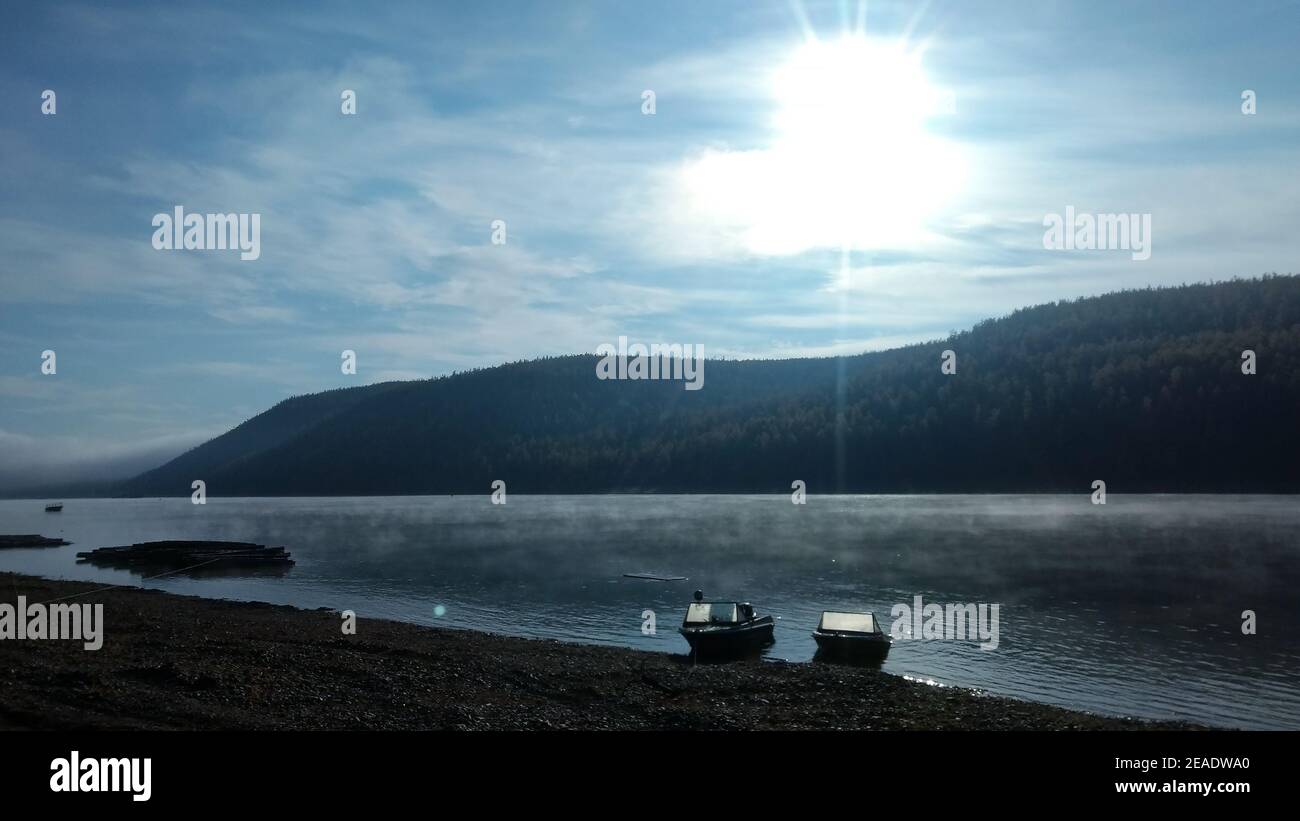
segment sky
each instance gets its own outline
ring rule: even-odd
[[[703,345],[707,357],[802,357],[879,350],[937,337],[1028,305],[1131,288],[1295,272],[1300,203],[1300,2],[761,2],[652,2],[197,4],[172,2],[13,4],[0,27],[0,490],[13,483],[122,475],[151,467],[292,395],[389,380],[419,379],[534,357],[589,352],[618,339]],[[260,256],[244,260],[237,251],[156,249],[154,216],[187,212],[259,215]],[[1150,215],[1149,259],[1122,250],[1046,249],[1044,220],[1071,207],[1077,213]],[[356,351],[356,374],[341,373],[342,351]],[[56,373],[42,373],[44,351],[54,350]],[[355,113],[343,113],[343,91],[355,92]]]

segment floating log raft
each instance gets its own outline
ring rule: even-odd
[[[176,570],[195,568],[223,569],[268,568],[287,568],[295,563],[283,547],[270,547],[253,543],[212,541],[156,541],[116,547],[106,547],[78,553],[77,557],[79,562],[114,568]]]
[[[38,547],[55,547],[71,544],[60,538],[49,538],[34,534],[25,534],[23,535],[0,535],[0,549],[11,548]]]

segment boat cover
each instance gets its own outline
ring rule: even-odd
[[[827,631],[866,633],[873,633],[877,632],[873,615],[868,613],[850,613],[827,611],[822,614],[821,629]]]
[[[685,622],[693,624],[724,623],[734,623],[738,622],[736,603],[697,602],[689,605]]]

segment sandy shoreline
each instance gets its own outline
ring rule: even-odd
[[[1187,725],[1098,716],[1040,704],[982,695],[958,688],[929,686],[878,672],[825,665],[751,662],[695,666],[683,656],[510,637],[358,617],[356,635],[343,636],[338,612],[204,599],[130,587],[113,587],[0,573],[0,603],[40,602],[99,590],[65,601],[104,605],[103,648],[90,652],[74,641],[0,640],[0,729],[714,729],[1168,729]]]

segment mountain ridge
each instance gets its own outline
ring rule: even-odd
[[[121,484],[118,495],[189,495],[193,479],[204,479],[209,495],[243,496],[483,493],[499,478],[514,492],[787,492],[795,479],[806,481],[809,492],[981,492],[1088,491],[1094,479],[1107,481],[1111,491],[1293,492],[1300,489],[1294,465],[1300,442],[1289,415],[1300,401],[1300,277],[1271,275],[1264,278],[1120,292],[1028,307],[938,340],[852,356],[772,360],[706,360],[704,389],[686,392],[679,381],[603,381],[596,379],[597,356],[580,354],[509,363],[416,382],[389,382],[293,397],[170,462]],[[1241,352],[1250,348],[1258,355],[1259,373],[1241,373]],[[940,353],[956,351],[957,373],[940,373]]]

